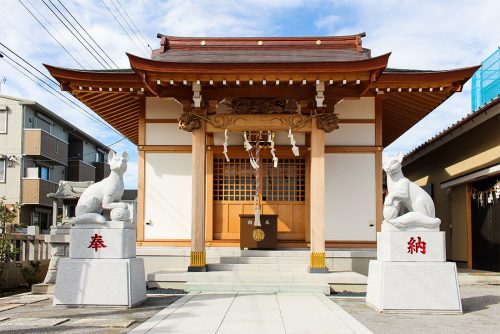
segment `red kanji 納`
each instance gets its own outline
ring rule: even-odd
[[[412,237],[410,239],[408,242],[408,249],[407,253],[414,254],[412,253],[417,253],[420,251],[421,254],[426,254],[426,242],[422,241],[420,236],[418,236],[417,239],[416,239]]]
[[[107,246],[105,245],[101,235],[100,235],[96,233],[95,235],[91,237],[91,241],[89,246],[86,248],[92,248],[97,252],[99,248],[106,248]]]

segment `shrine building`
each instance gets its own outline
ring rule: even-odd
[[[163,249],[190,247],[184,269],[204,271],[207,263],[206,252],[209,248],[238,247],[243,240],[240,230],[248,217],[239,218],[241,214],[257,215],[256,207],[264,217],[274,214],[277,221],[276,249],[299,248],[310,252],[309,268],[313,272],[326,270],[325,251],[329,249],[374,248],[382,220],[383,197],[382,150],[457,91],[459,92],[478,67],[438,71],[387,68],[390,53],[374,56],[361,44],[365,33],[348,36],[229,38],[179,37],[160,35],[161,44],[148,60],[128,53],[131,69],[115,70],[77,70],[46,66],[63,90],[68,91],[138,146],[138,180],[137,239],[138,250],[148,246],[151,254],[161,256]],[[262,225],[271,224],[267,219],[262,219]],[[265,236],[254,233],[253,239]]]

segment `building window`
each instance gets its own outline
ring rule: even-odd
[[[51,133],[51,123],[39,117],[37,117],[36,120],[36,124],[37,128],[39,128],[47,132],[47,133]]]
[[[49,180],[49,168],[45,166],[39,166],[39,173],[38,177],[41,179],[45,180]]]
[[[5,183],[6,181],[6,160],[4,159],[0,159],[0,181],[1,183]]]
[[[7,113],[8,115],[7,107],[3,106],[0,106],[0,133],[7,133]]]
[[[99,151],[97,151],[96,154],[96,162],[104,162],[104,153]]]

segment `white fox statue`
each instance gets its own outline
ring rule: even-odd
[[[111,151],[108,153],[108,163],[110,166],[111,172],[108,177],[88,187],[82,194],[77,204],[75,212],[75,217],[71,222],[75,224],[105,224],[106,219],[102,214],[103,209],[110,210],[119,209],[120,212],[115,214],[112,211],[111,216],[118,216],[128,218],[127,204],[120,201],[124,191],[124,186],[123,175],[127,169],[128,153],[124,151],[120,156]]]
[[[383,157],[383,168],[387,175],[387,184],[388,194],[385,199],[383,212],[384,220],[382,226],[382,231],[439,231],[440,219],[435,217],[435,209],[433,201],[428,193],[405,177],[402,172],[402,165],[403,155],[400,151],[394,158]],[[401,214],[407,209],[407,213]]]

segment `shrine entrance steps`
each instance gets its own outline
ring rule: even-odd
[[[327,273],[318,273],[312,274],[308,272],[309,256],[309,250],[288,250],[266,251],[255,250],[237,251],[229,255],[226,250],[222,251],[217,255],[217,250],[207,251],[208,272],[188,272],[184,270],[164,270],[153,272],[148,275],[148,287],[177,288],[192,292],[285,292],[322,293],[328,295],[333,291],[344,291],[361,292],[366,291],[367,277],[360,273],[354,271],[338,260],[339,267],[335,267],[336,254],[341,260],[343,256],[349,255],[349,258],[345,258],[352,266],[353,258],[362,258],[367,261],[374,255],[372,250],[341,250],[327,251],[327,265],[331,271]],[[363,264],[357,264],[359,271],[364,272]]]

